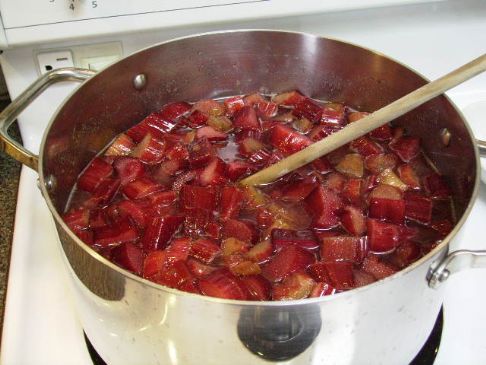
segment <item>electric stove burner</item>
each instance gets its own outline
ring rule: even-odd
[[[420,351],[412,361],[409,365],[432,365],[434,362],[438,352],[441,340],[443,325],[443,313],[442,308],[438,316],[433,329],[426,342]],[[86,335],[85,333],[84,336],[87,348],[94,365],[107,365],[107,363],[102,359],[93,346]]]

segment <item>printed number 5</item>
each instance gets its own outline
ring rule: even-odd
[[[91,2],[92,6],[92,8],[97,8],[98,6],[98,2],[99,1],[95,0]]]

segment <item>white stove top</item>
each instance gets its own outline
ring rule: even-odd
[[[91,364],[84,341],[82,329],[74,311],[67,285],[67,272],[62,261],[60,248],[52,219],[36,184],[37,174],[25,167],[21,176],[7,297],[0,364]],[[285,29],[309,32],[337,38],[363,45],[387,54],[412,67],[429,78],[434,78],[486,52],[486,3],[480,1],[446,2],[427,4],[260,21],[228,25],[227,28],[262,28]],[[486,363],[486,292],[483,288],[486,280],[486,270],[471,270],[454,275],[448,280],[444,305],[444,329],[439,353],[435,365]],[[20,123],[25,145],[34,151],[38,149],[41,134],[55,105],[71,87],[59,87],[49,93],[21,116]],[[481,75],[448,93],[473,125],[486,116],[486,75]],[[32,49],[25,48],[5,52],[3,66],[11,94],[15,96],[35,78],[35,68],[31,67]],[[486,241],[483,229],[486,213],[486,186],[482,182],[479,197],[456,245],[462,248],[486,249]],[[203,27],[126,36],[109,39],[122,41],[126,54],[151,44],[176,36],[216,29],[211,27]],[[19,71],[18,67],[24,67],[24,72]]]

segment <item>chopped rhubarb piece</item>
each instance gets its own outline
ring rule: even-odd
[[[221,226],[219,223],[215,222],[210,222],[206,225],[205,230],[206,234],[211,238],[218,240],[220,237]]]
[[[191,258],[189,258],[186,262],[187,266],[193,275],[194,275],[199,278],[207,275],[216,270],[217,268],[214,266],[207,265],[195,259]]]
[[[273,252],[273,248],[272,244],[270,240],[265,240],[258,243],[254,246],[246,253],[246,257],[255,262],[260,264],[265,262],[269,259]]]
[[[186,215],[184,222],[184,232],[186,235],[196,239],[205,234],[206,233],[208,224],[212,221],[213,217],[213,212],[206,209],[198,208],[187,208],[183,211]]]
[[[192,109],[191,105],[186,102],[180,101],[178,102],[174,102],[166,104],[159,112],[160,116],[165,119],[169,121],[175,122],[177,118],[178,118],[187,113]]]
[[[379,174],[383,171],[387,169],[393,169],[397,166],[398,158],[393,154],[376,154],[365,157],[365,165],[368,170],[375,174]]]
[[[423,223],[427,224],[431,222],[432,216],[432,209],[433,207],[431,199],[421,194],[409,192],[405,194],[405,216],[410,219]]]
[[[120,179],[121,186],[124,186],[134,180],[143,176],[145,172],[144,164],[139,160],[135,158],[131,157],[119,157],[114,160],[113,165],[117,174]]]
[[[271,163],[269,162],[272,155],[268,152],[267,151],[262,149],[253,153],[253,154],[248,157],[249,162],[253,163],[252,164],[260,167],[261,166],[270,165]]]
[[[420,247],[417,243],[410,241],[405,241],[397,247],[397,249],[391,254],[390,261],[392,264],[401,269],[408,266],[419,258],[421,253]]]
[[[284,247],[271,258],[262,268],[262,274],[264,277],[272,282],[277,282],[282,280],[286,276],[294,272],[304,270],[310,265],[315,262],[315,258],[313,254],[306,250],[295,245],[289,245]]]
[[[349,123],[353,123],[369,115],[369,113],[367,112],[352,112],[348,114],[348,121]]]
[[[389,144],[389,148],[393,151],[399,156],[401,160],[405,162],[409,162],[419,154],[420,150],[420,139],[416,137],[406,136],[402,136],[401,138],[395,139]]]
[[[366,240],[361,237],[334,236],[336,237],[330,237],[324,238],[320,241],[322,242],[320,252],[321,259],[326,262],[331,261],[347,261],[355,263],[359,263],[363,260],[367,253]]]
[[[295,272],[285,277],[283,281],[273,286],[272,291],[272,300],[294,300],[307,298],[310,294],[316,282],[310,276],[305,273],[301,272]]]
[[[200,278],[199,283],[199,287],[202,293],[209,296],[227,299],[244,300],[248,299],[250,295],[244,284],[234,275],[228,269],[219,269],[211,273],[204,277]]]
[[[202,209],[211,211],[215,209],[217,204],[217,196],[216,189],[210,186],[204,187],[195,186],[191,185],[183,185],[180,192],[180,197],[181,207],[186,210],[189,210],[194,208],[198,209]]]
[[[162,191],[156,192],[147,196],[146,198],[149,203],[153,206],[157,207],[161,206],[165,206],[173,204],[177,199],[177,195],[176,192],[171,190],[172,191]]]
[[[420,180],[413,167],[409,164],[404,164],[400,166],[399,166],[397,170],[400,178],[404,183],[408,185],[409,188],[418,190],[421,189],[421,185]]]
[[[309,250],[314,250],[318,248],[319,244],[315,236],[311,230],[300,230],[278,229],[276,228],[271,230],[271,236],[272,244],[275,250],[278,251],[283,247],[289,245],[296,245],[302,248]]]
[[[387,124],[384,125],[375,129],[371,131],[368,135],[372,138],[379,141],[390,141],[393,137],[392,131],[391,127]]]
[[[348,179],[344,184],[341,195],[349,202],[352,204],[358,205],[361,203],[362,197],[361,193],[362,189],[362,179]]]
[[[122,187],[122,191],[125,196],[130,199],[139,199],[143,198],[152,193],[163,190],[165,188],[161,185],[156,183],[147,177],[142,177],[134,180]]]
[[[95,190],[92,195],[89,199],[85,201],[84,206],[88,208],[94,208],[108,204],[112,201],[119,189],[120,185],[120,179],[116,178],[108,178],[103,180],[99,186]]]
[[[394,224],[381,222],[375,219],[367,219],[368,242],[370,250],[377,253],[384,253],[389,252],[395,249],[400,242],[402,236],[402,232],[400,226]]]
[[[112,251],[112,258],[114,262],[126,269],[138,275],[142,274],[144,258],[142,250],[131,242],[127,242],[115,247]]]
[[[329,283],[330,279],[327,271],[325,263],[323,261],[319,261],[312,264],[307,267],[307,271],[315,281],[320,282],[325,282]]]
[[[298,118],[305,118],[315,123],[320,122],[322,115],[323,111],[322,107],[309,98],[305,98],[297,104],[293,110],[293,114]]]
[[[163,250],[157,250],[148,253],[144,260],[143,265],[142,274],[144,278],[150,278],[162,271],[167,263],[167,253]]]
[[[187,288],[192,292],[198,292],[197,288],[193,288],[190,284],[194,282],[194,277],[184,261],[177,261],[169,265],[163,270],[150,279],[159,284],[178,289]]]
[[[243,139],[238,143],[238,151],[241,155],[246,156],[250,156],[254,153],[265,148],[265,146],[260,140],[250,137]]]
[[[451,195],[451,191],[443,176],[436,174],[432,174],[425,177],[423,183],[424,181],[424,186],[427,192],[434,198],[442,198],[447,197]]]
[[[189,171],[180,174],[177,176],[175,178],[172,185],[172,190],[176,192],[179,192],[182,188],[183,186],[192,181],[197,177],[197,175],[195,171]]]
[[[165,155],[165,141],[154,138],[149,132],[145,136],[139,144],[135,147],[131,153],[131,156],[139,159],[147,164],[156,164],[160,163],[163,159]]]
[[[272,145],[277,148],[284,153],[293,153],[297,152],[313,143],[308,137],[303,135],[289,127],[282,124],[280,124],[273,127],[270,131],[269,140]]]
[[[194,110],[188,117],[188,126],[193,128],[205,125],[208,119],[208,115],[204,113],[199,110]]]
[[[173,176],[179,171],[183,168],[183,163],[179,160],[167,160],[159,164],[158,168],[154,171],[152,175],[154,179],[161,184],[167,186],[171,184],[173,180]]]
[[[108,218],[106,213],[108,209],[107,208],[105,209],[98,209],[90,210],[89,215],[89,228],[94,229],[94,228],[98,228],[103,226],[109,224]]]
[[[143,120],[125,132],[135,143],[141,142],[145,136],[149,133],[153,136],[159,139],[163,139],[166,131],[171,129],[174,125],[167,125],[165,121],[161,118],[158,112],[156,112],[149,115]]]
[[[233,186],[226,186],[221,189],[220,212],[220,219],[225,220],[231,218],[237,218],[243,203],[244,196],[243,192],[239,189]]]
[[[248,259],[241,255],[232,255],[224,257],[224,261],[227,268],[234,274],[240,276],[258,275],[262,272],[260,266],[256,263]]]
[[[282,93],[275,95],[272,99],[272,101],[279,105],[286,106],[295,106],[305,99],[306,98],[302,94],[297,91],[292,91],[288,92]]]
[[[328,173],[333,170],[332,166],[326,157],[322,157],[318,159],[317,159],[312,162],[312,166],[314,170],[321,174],[325,174]]]
[[[330,280],[331,285],[338,290],[347,290],[352,288],[355,286],[353,272],[353,264],[349,262],[343,261],[337,262],[325,262],[324,265]]]
[[[205,165],[215,156],[215,152],[210,142],[205,138],[203,138],[194,142],[191,146],[189,153],[189,162],[192,168],[197,168],[201,167]]]
[[[256,229],[250,221],[245,221],[233,219],[229,219],[225,221],[222,227],[222,237],[227,238],[232,237],[245,242],[255,242],[258,238]]]
[[[228,136],[226,133],[222,132],[219,131],[210,126],[205,126],[197,129],[196,134],[196,138],[199,139],[206,139],[209,141],[223,141],[227,140]]]
[[[103,181],[111,176],[113,172],[113,168],[111,164],[98,157],[96,157],[80,175],[77,182],[77,187],[82,190],[87,191],[92,193]]]
[[[404,222],[405,215],[406,205],[404,200],[397,200],[377,198],[372,198],[369,202],[369,217],[387,221],[391,223],[400,224]]]
[[[252,173],[255,169],[255,168],[252,164],[242,161],[235,160],[235,161],[230,162],[225,166],[227,166],[226,173],[227,177],[232,181],[237,181],[237,180],[246,176]]]
[[[221,159],[216,157],[200,172],[198,182],[203,186],[224,184],[227,180],[225,176],[226,164]]]
[[[301,118],[294,121],[292,125],[294,129],[295,129],[301,133],[305,134],[309,132],[313,127],[314,126],[312,122],[305,118]]]
[[[207,120],[207,125],[220,132],[226,133],[230,131],[233,129],[233,125],[231,121],[228,117],[224,116],[212,116]]]
[[[230,256],[236,254],[242,254],[248,252],[250,245],[248,242],[239,240],[237,238],[231,237],[223,240],[221,245],[222,253],[223,256]]]
[[[371,284],[372,283],[376,281],[375,277],[372,275],[362,270],[354,270],[353,273],[355,285],[355,287],[360,287]]]
[[[112,219],[116,220],[116,221],[127,217],[131,218],[138,228],[143,229],[145,228],[147,222],[146,211],[141,203],[129,200],[123,200],[116,203],[114,207],[118,216],[114,218],[112,214]]]
[[[326,178],[323,184],[325,187],[336,193],[341,193],[343,189],[346,182],[346,178],[341,174],[336,172],[332,172],[326,176]]]
[[[383,149],[381,146],[370,139],[366,137],[361,137],[357,139],[350,143],[350,148],[351,150],[360,154],[365,157],[370,155],[383,153]]]
[[[379,184],[372,190],[369,196],[369,199],[375,199],[373,198],[384,199],[398,200],[402,199],[402,192],[398,189],[390,185],[383,184]]]
[[[226,108],[227,113],[231,116],[237,111],[244,107],[245,106],[245,102],[242,96],[234,96],[236,97],[231,97],[224,100],[224,104]]]
[[[408,189],[408,186],[400,180],[398,176],[390,169],[384,169],[377,177],[377,181],[382,184],[390,185],[404,191]]]
[[[209,116],[216,116],[223,115],[225,112],[225,106],[214,100],[210,99],[205,99],[203,100],[197,101],[193,106],[193,110],[198,110],[203,113]]]
[[[351,234],[355,236],[359,236],[363,235],[366,231],[366,220],[363,212],[359,209],[353,206],[346,206],[343,210],[341,217],[341,222],[344,228]]]
[[[260,124],[259,124],[256,112],[253,107],[249,106],[245,106],[237,111],[234,115],[233,122],[233,126],[238,129],[252,129],[256,130],[260,129]]]
[[[263,301],[270,300],[271,296],[271,289],[272,287],[269,281],[265,279],[262,275],[249,275],[241,277],[241,281],[247,289],[249,293],[250,299],[258,301]]]
[[[394,274],[398,270],[391,265],[381,261],[377,255],[369,254],[364,260],[362,266],[363,271],[367,273],[372,275],[377,281]]]
[[[73,230],[82,230],[90,228],[90,210],[82,208],[72,209],[70,211],[63,215],[63,219],[66,224]]]
[[[347,154],[335,167],[337,171],[343,174],[353,178],[360,178],[363,176],[364,168],[363,160],[360,154]]]
[[[305,200],[306,209],[312,216],[312,224],[313,228],[322,229],[326,229],[334,227],[339,224],[339,217],[337,213],[342,207],[342,202],[338,195],[330,190],[325,188],[322,186],[318,186]]]
[[[167,261],[169,264],[173,263],[177,261],[186,261],[189,256],[189,254],[192,249],[192,243],[190,239],[186,237],[180,237],[172,240],[169,246],[165,250],[167,257]]]
[[[313,142],[319,141],[331,134],[327,125],[315,125],[308,134],[308,136]]]
[[[130,154],[135,145],[131,138],[124,133],[118,135],[111,144],[109,148],[105,151],[105,156],[122,156]]]
[[[282,200],[292,202],[298,202],[304,200],[316,187],[318,183],[313,177],[309,177],[302,180],[299,180],[293,183],[287,185],[283,188],[282,193]]]
[[[190,255],[195,258],[207,264],[213,262],[221,253],[221,249],[219,245],[214,241],[210,239],[199,239],[192,243],[190,251]]]
[[[321,118],[321,122],[325,123],[340,124],[344,124],[345,114],[345,109],[343,104],[337,103],[326,103],[323,105],[323,109]]]
[[[136,241],[139,237],[138,231],[133,227],[127,219],[120,221],[115,224],[102,227],[93,230],[94,232],[94,244],[101,247],[112,247],[128,242],[132,242]]]
[[[310,294],[309,295],[310,298],[319,297],[330,295],[334,294],[337,290],[328,283],[324,282],[317,282],[312,289]]]
[[[144,250],[149,251],[165,248],[172,237],[178,230],[182,223],[184,218],[180,216],[168,216],[166,217],[153,217],[148,223],[145,231],[141,241]]]

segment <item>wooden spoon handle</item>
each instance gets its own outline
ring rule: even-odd
[[[448,90],[486,70],[486,54],[483,55],[440,78],[421,87],[386,106],[359,120],[359,122],[349,124],[341,130],[328,136],[321,140],[240,181],[241,185],[260,185],[267,184],[292,171],[311,162],[316,159],[362,136],[413,109]]]

